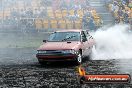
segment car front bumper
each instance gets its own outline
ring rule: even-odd
[[[36,58],[37,57],[39,61],[75,61],[77,57],[77,55],[75,54],[36,54]]]

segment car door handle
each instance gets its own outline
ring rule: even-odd
[[[91,35],[89,38],[89,39],[92,38],[93,39]]]

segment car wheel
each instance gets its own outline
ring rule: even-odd
[[[38,60],[41,65],[46,65],[48,63],[45,61]]]
[[[82,84],[84,84],[85,80],[85,77],[80,77],[79,83]]]
[[[79,52],[77,56],[76,61],[77,65],[80,65],[82,62],[82,56],[80,52]]]

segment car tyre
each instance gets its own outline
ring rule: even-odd
[[[80,77],[79,83],[82,84],[84,84],[85,80],[85,77]]]
[[[79,52],[77,56],[76,61],[77,65],[80,65],[82,62],[82,56],[80,52]]]
[[[45,61],[38,60],[41,65],[46,65],[48,63]]]

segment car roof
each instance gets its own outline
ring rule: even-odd
[[[59,30],[55,32],[81,32],[83,30],[81,29],[68,29],[66,30]]]

